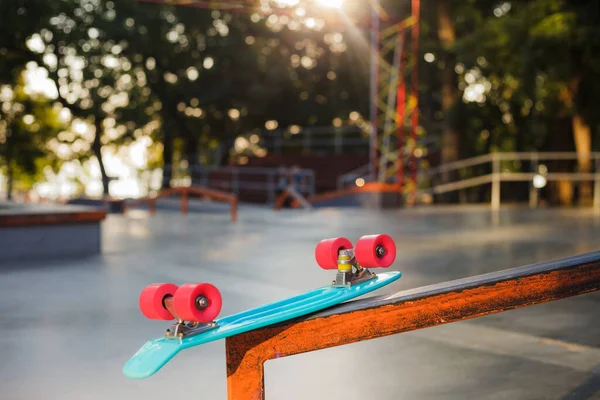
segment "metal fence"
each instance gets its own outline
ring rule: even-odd
[[[336,128],[330,126],[326,127],[314,127],[304,128],[294,135],[289,130],[277,130],[264,132],[262,137],[261,144],[264,147],[272,154],[280,154],[287,149],[301,150],[302,154],[309,154],[313,152],[326,150],[329,154],[342,154],[351,149],[367,154],[369,150],[369,136],[365,134],[364,130],[357,126],[348,126]]]
[[[170,186],[198,186],[220,190],[238,195],[242,192],[253,192],[266,195],[268,202],[273,203],[276,199],[279,192],[285,189],[292,175],[296,188],[302,195],[307,196],[315,195],[315,171],[308,169],[299,169],[293,170],[284,168],[248,167],[176,167],[168,166],[164,169],[171,173]],[[145,183],[148,193],[159,191],[162,181],[151,182],[146,178]]]
[[[596,152],[585,154],[570,152],[503,152],[484,155],[441,165],[437,167],[419,171],[420,188],[417,194],[439,194],[451,192],[491,183],[491,209],[499,209],[501,201],[501,182],[529,182],[529,203],[531,207],[537,207],[539,196],[539,190],[545,186],[548,181],[593,182],[593,207],[600,210],[600,153]],[[461,178],[461,172],[486,164],[488,173]],[[572,161],[563,171],[550,171],[545,163],[551,162]],[[578,162],[589,162],[589,172],[578,171]],[[437,182],[446,181],[453,173],[460,176],[453,181],[442,183]]]
[[[410,146],[405,146],[403,150],[402,160],[404,168],[405,182],[414,174],[418,174],[418,168],[413,171],[409,168],[409,161],[417,162],[422,157],[411,157],[415,148],[423,150],[429,155],[439,152],[437,145],[436,139],[431,137],[425,137],[418,140],[414,149]],[[354,187],[356,186],[357,179],[361,179],[365,182],[371,181],[373,171],[371,163],[363,166],[339,176],[337,180],[337,189],[342,190]],[[388,162],[383,158],[380,159],[379,167],[380,183],[395,183],[397,178],[397,169],[399,165],[398,151],[392,151],[387,156],[388,160],[393,160],[392,162]],[[386,180],[384,182],[380,179]]]

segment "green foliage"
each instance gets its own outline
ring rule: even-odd
[[[52,106],[45,97],[26,93],[23,75],[22,74],[16,84],[11,87],[7,85],[1,86],[0,106],[2,110],[0,117],[0,141],[2,145],[0,155],[4,172],[9,178],[20,182],[22,190],[30,189],[35,181],[40,179],[46,166],[56,170],[61,163],[54,153],[48,151],[49,143],[64,127],[64,123],[59,120],[57,108]]]
[[[238,136],[263,135],[275,126],[282,136],[292,126],[331,125],[336,118],[346,121],[351,110],[368,116],[368,50],[357,32],[342,28],[328,31],[291,24],[291,17],[283,24],[277,14],[247,14],[117,0],[17,0],[0,2],[0,87],[8,87],[15,97],[0,103],[0,132],[2,161],[24,176],[36,178],[46,164],[56,168],[61,160],[101,158],[103,151],[115,152],[134,141],[149,138],[149,166],[185,160],[189,165],[227,162],[226,156]],[[594,142],[598,147],[600,116],[594,109],[600,89],[600,8],[595,0],[546,0],[514,1],[482,0],[449,0],[456,40],[442,47],[438,36],[437,0],[422,0],[420,84],[422,126],[434,136],[444,120],[460,132],[462,157],[495,151],[552,149],[564,121],[580,113],[593,128]],[[56,96],[36,97],[26,91],[21,76],[31,61],[45,68],[56,87]],[[451,61],[459,97],[445,115],[440,115],[442,73]],[[94,135],[82,134],[56,117],[65,107],[76,122],[86,122]],[[387,1],[382,3],[392,16],[407,16],[410,3]],[[72,150],[58,158],[55,149],[64,144]],[[435,54],[434,62],[423,62],[423,52]],[[23,123],[25,114],[33,116],[35,123]],[[105,187],[107,174],[102,166]]]
[[[446,116],[461,133],[462,151],[461,157],[467,157],[494,149],[519,151],[552,149],[554,145],[553,133],[557,122],[579,112],[585,116],[587,122],[595,128],[599,125],[594,99],[600,91],[597,75],[600,70],[600,8],[595,1],[532,0],[520,2],[467,0],[450,2],[456,33],[456,44],[451,50],[456,57],[459,91],[462,98]],[[437,23],[434,2],[427,2],[431,7],[424,7],[424,24],[428,25],[424,39],[424,50],[439,54],[440,46],[436,36]],[[469,98],[469,91],[480,83],[489,85],[479,99]],[[439,77],[429,75],[426,84],[439,89]],[[438,74],[443,65],[437,60]],[[473,82],[473,72],[477,78]]]
[[[9,186],[12,185],[13,178],[18,178],[28,189],[34,180],[40,173],[45,165],[55,165],[55,160],[47,150],[47,141],[55,135],[58,124],[55,113],[45,98],[26,93],[23,73],[27,64],[38,60],[37,56],[27,48],[27,38],[41,29],[41,22],[53,12],[53,4],[40,0],[16,0],[0,2],[0,160],[3,173],[9,177]]]

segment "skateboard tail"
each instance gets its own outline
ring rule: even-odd
[[[124,375],[132,379],[144,379],[154,374],[159,370],[182,349],[178,341],[170,343],[163,341],[160,343],[156,340],[152,340],[145,343],[131,359],[127,362],[123,368]]]

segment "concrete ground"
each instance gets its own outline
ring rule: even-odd
[[[354,241],[363,234],[388,233],[395,239],[399,252],[393,269],[403,271],[403,278],[376,294],[387,293],[600,249],[600,218],[587,210],[550,210],[504,209],[497,215],[482,207],[458,208],[423,208],[395,211],[322,209],[311,212],[285,210],[279,213],[259,208],[241,207],[238,223],[229,222],[226,210],[212,209],[213,213],[195,213],[184,217],[176,212],[161,212],[152,218],[142,211],[132,211],[126,216],[110,215],[103,224],[103,255],[84,259],[0,264],[0,400],[35,399],[158,399],[175,398],[226,399],[224,340],[182,352],[154,376],[144,380],[129,380],[120,373],[124,364],[146,340],[162,335],[168,323],[144,319],[138,309],[138,296],[143,287],[153,282],[211,282],[220,288],[224,301],[222,316],[328,284],[332,272],[320,270],[312,255],[317,242],[325,237],[345,236]],[[266,392],[268,400],[324,399],[600,399],[600,292],[491,316],[266,362]]]

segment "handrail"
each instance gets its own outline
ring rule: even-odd
[[[349,195],[354,195],[364,193],[398,193],[401,189],[399,185],[386,183],[372,182],[368,182],[360,187],[356,186],[349,188],[321,193],[310,196],[306,198],[307,203],[312,204],[343,197]],[[301,205],[295,200],[291,204],[291,208],[296,208]],[[280,206],[278,203],[276,207]]]
[[[600,173],[548,173],[542,176],[548,181],[570,180],[575,181],[591,181],[600,178]],[[521,173],[503,172],[498,173],[500,180],[505,181],[532,181],[537,174],[538,173]]]
[[[422,178],[453,171],[463,168],[473,167],[479,165],[501,161],[529,161],[533,160],[537,162],[543,161],[572,160],[576,160],[588,158],[592,160],[600,160],[600,152],[592,152],[581,154],[574,152],[495,152],[447,163],[434,167],[419,171],[418,175]],[[478,184],[491,182],[490,177],[486,177],[468,178],[464,183],[450,182],[428,190],[422,190],[423,193],[433,192],[434,193],[443,193],[454,190],[457,190],[478,185]],[[338,189],[342,189],[345,183],[352,179],[364,175],[362,170],[370,165],[366,165],[338,177]],[[567,175],[556,173],[548,174],[547,180],[573,179],[576,180],[592,180],[596,179],[593,174],[583,175]],[[530,179],[523,176],[517,178],[514,172],[512,176],[507,173],[502,173],[502,180],[516,180],[525,181]],[[480,183],[473,183],[477,178],[481,178]],[[528,175],[532,180],[534,175]]]
[[[428,190],[421,190],[425,193],[429,192],[437,194],[441,194],[467,188],[481,185],[487,183],[493,182],[493,174],[488,174],[477,177],[469,178],[454,182],[443,184],[437,185]]]
[[[193,178],[193,182],[198,182],[200,186],[220,189],[230,190],[236,195],[240,195],[240,190],[257,191],[266,192],[270,201],[274,201],[280,186],[278,180],[282,177],[288,177],[289,171],[287,168],[259,167],[215,166],[195,166],[181,167],[170,165],[165,165],[162,170],[170,171],[173,175],[185,175],[187,178],[179,179],[172,178],[170,184],[176,186],[189,186]],[[297,190],[304,195],[314,195],[316,188],[315,170],[309,169],[298,168],[297,173],[302,177],[300,182],[296,183]],[[246,179],[253,175],[263,177],[265,181],[256,181]],[[229,176],[213,178],[210,174],[217,174],[221,173]]]
[[[350,182],[348,181],[354,180],[360,177],[365,178],[371,174],[371,164],[366,164],[362,166],[341,175],[337,179],[336,186],[339,191],[345,188],[345,183]]]
[[[427,169],[420,172],[424,175],[433,175],[438,173],[449,172],[457,169],[475,166],[495,161],[511,161],[515,160],[524,161],[533,159],[537,161],[548,160],[546,161],[565,160],[576,160],[582,158],[589,158],[595,160],[600,160],[600,152],[592,152],[585,154],[581,154],[574,152],[496,152],[443,164],[437,167]]]
[[[249,167],[227,166],[189,166],[184,168],[182,167],[174,167],[171,165],[167,165],[162,168],[170,170],[177,171],[207,172],[217,172],[240,173],[244,173],[258,175],[275,175],[279,174],[279,168],[267,167]],[[299,169],[299,171],[307,174],[314,173],[314,171],[310,169]]]
[[[496,153],[491,153],[496,159],[501,161],[517,159],[520,160],[530,160],[533,158],[539,160],[574,160],[582,158],[600,159],[600,152],[579,153],[573,152],[498,152]]]
[[[312,126],[301,128],[298,133],[293,136],[310,135],[327,135],[339,133],[361,133],[364,131],[358,126],[349,126],[335,127],[328,125],[330,126]],[[280,137],[284,134],[288,132],[288,129],[277,129],[263,132],[262,137]]]
[[[201,197],[207,197],[229,203],[231,207],[230,213],[231,221],[237,221],[237,216],[238,200],[236,195],[208,188],[200,187],[173,187],[161,191],[156,195],[138,199],[128,204],[124,205],[122,213],[124,214],[128,209],[147,203],[149,206],[151,216],[156,213],[156,203],[158,199],[171,196],[178,193],[181,197],[181,210],[182,214],[187,214],[189,209],[188,204],[190,194]]]
[[[530,182],[529,199],[530,207],[536,207],[538,200],[538,190],[550,181],[584,181],[593,182],[593,207],[600,211],[600,152],[579,153],[573,152],[497,152],[445,164],[420,172],[419,176],[426,179],[423,183],[427,183],[427,178],[432,179],[429,183],[430,187],[417,189],[417,194],[440,194],[464,189],[490,183],[492,184],[491,197],[491,205],[494,210],[499,208],[501,200],[500,192],[502,182]],[[435,183],[434,175],[487,163],[491,163],[490,173],[474,177],[465,178],[443,183]],[[540,164],[545,161],[567,160],[580,161],[586,159],[592,160],[591,170],[584,172],[573,171],[569,172],[548,172],[547,168],[539,169]],[[517,172],[503,171],[501,161],[526,161],[530,162],[529,171]]]
[[[364,178],[366,181],[370,181],[369,177],[371,174],[372,165],[369,163],[338,176],[337,181],[337,190],[341,190],[346,189],[346,184],[347,184],[358,178]],[[433,138],[426,137],[418,139],[416,146],[428,146],[434,144],[436,140]],[[398,151],[393,151],[388,154],[388,159],[395,160],[393,164],[397,164],[398,158]],[[408,161],[407,156],[411,153],[405,149],[405,153],[403,157],[404,162],[408,165]],[[388,168],[388,175],[396,175],[395,172],[393,174],[389,173],[391,171],[398,167],[393,165]],[[407,172],[406,174],[407,178],[411,172]]]
[[[483,155],[474,157],[456,161],[443,164],[437,167],[436,167],[421,171],[421,174],[426,175],[433,175],[438,173],[449,172],[457,169],[464,168],[487,163],[493,161],[494,153],[490,153]]]
[[[452,281],[396,293],[388,296],[381,296],[345,303],[313,315],[248,332],[227,338],[226,343],[228,400],[259,400],[265,398],[264,381],[264,363],[269,360],[425,328],[511,310],[600,290],[600,251]]]
[[[280,154],[282,147],[301,147],[304,152],[310,152],[311,148],[316,147],[334,147],[336,154],[341,154],[344,146],[360,146],[368,149],[369,140],[368,135],[364,135],[364,129],[358,126],[348,126],[340,127],[325,126],[321,127],[306,127],[302,128],[295,134],[286,138],[284,135],[290,131],[287,129],[278,129],[262,133],[261,145],[276,154]],[[354,137],[347,137],[352,134]]]

